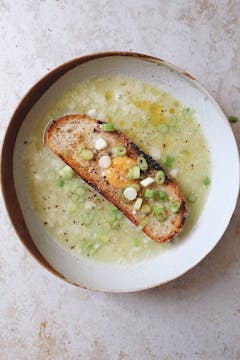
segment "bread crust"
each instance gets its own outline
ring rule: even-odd
[[[137,226],[141,224],[144,216],[139,212],[133,212],[133,205],[124,201],[118,189],[117,189],[108,182],[106,177],[102,175],[102,171],[99,167],[98,162],[99,157],[107,151],[101,151],[95,154],[94,160],[86,161],[82,161],[77,156],[80,144],[84,143],[89,148],[94,149],[93,145],[96,138],[100,136],[113,146],[124,146],[127,150],[127,156],[136,160],[138,156],[144,156],[148,163],[148,176],[154,177],[156,171],[163,170],[161,166],[150,156],[141,151],[139,147],[128,139],[125,135],[116,130],[112,132],[103,132],[101,129],[102,122],[90,118],[84,114],[75,115],[66,115],[54,121],[50,126],[45,133],[45,141],[48,147],[76,172],[79,176],[119,209],[129,220]],[[168,195],[180,201],[181,205],[179,210],[176,214],[172,214],[162,223],[151,221],[141,230],[147,235],[156,242],[164,242],[179,234],[184,224],[186,215],[186,209],[184,197],[176,183],[165,174],[166,178],[165,183],[161,186]]]

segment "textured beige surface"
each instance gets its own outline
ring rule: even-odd
[[[0,207],[0,359],[43,359],[126,360],[225,359],[240,359],[240,214],[239,203],[230,225],[221,241],[211,254],[194,269],[177,280],[156,289],[134,294],[116,295],[96,293],[79,289],[58,280],[41,268],[26,252],[17,238],[10,224],[1,200]],[[2,138],[10,117],[18,102],[31,85],[50,69],[73,57],[94,51],[115,50],[131,50],[159,56],[189,71],[212,93],[228,115],[233,114],[240,116],[240,1],[187,0],[171,1],[109,1],[105,0],[71,1],[55,0],[29,1],[0,0],[0,138]],[[240,123],[232,125],[240,146]]]

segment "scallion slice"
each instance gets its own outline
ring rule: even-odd
[[[106,243],[104,244],[108,243],[109,239],[109,236],[105,234],[99,233],[98,232],[95,236],[95,240],[99,242]]]
[[[140,242],[138,238],[134,238],[133,243],[135,247],[138,247],[140,244]]]
[[[127,152],[126,148],[123,146],[116,146],[118,147],[114,147],[112,150],[113,156],[117,157],[120,156],[124,156]]]
[[[161,170],[160,170],[156,172],[155,177],[155,182],[159,184],[163,184],[165,181],[165,175],[163,171]]]
[[[138,211],[139,210],[140,210],[142,205],[143,199],[141,198],[137,198],[134,205],[134,209]]]
[[[156,219],[161,222],[165,221],[167,218],[167,216],[165,210],[163,206],[157,206],[155,209],[155,211]]]
[[[58,180],[58,185],[59,187],[63,187],[65,183],[65,182],[61,176]]]
[[[177,213],[179,211],[181,204],[179,201],[174,201],[170,204],[169,208],[172,213]]]
[[[111,123],[103,123],[102,125],[102,129],[104,132],[108,132],[115,131],[114,125]]]
[[[161,190],[159,192],[159,196],[160,200],[165,200],[167,196],[166,192]]]
[[[144,193],[144,197],[146,198],[153,199],[154,198],[154,194],[155,194],[154,190],[150,189],[146,189]]]
[[[113,206],[111,208],[111,213],[115,215],[113,216],[115,216],[117,220],[121,220],[123,217],[122,213],[121,213],[117,207]]]
[[[72,178],[74,174],[74,172],[72,168],[70,166],[66,165],[58,171],[59,174],[63,180],[67,180]]]
[[[136,166],[129,169],[129,179],[138,179],[140,176],[140,167],[138,166]]]
[[[175,158],[173,156],[169,155],[168,154],[164,164],[167,168],[171,168],[175,160]]]
[[[143,156],[139,156],[137,159],[137,164],[142,171],[146,171],[148,168],[148,164],[146,160]]]
[[[82,159],[87,160],[92,160],[94,156],[93,151],[88,149],[83,149],[80,151],[80,155]]]
[[[145,205],[142,205],[141,210],[142,213],[146,215],[150,214],[152,210],[151,206],[147,204],[143,204]]]
[[[203,182],[205,186],[208,186],[211,182],[210,178],[208,176],[204,178]]]
[[[80,197],[81,197],[85,196],[86,192],[86,188],[85,190],[84,186],[83,186],[79,185],[81,186],[77,186],[73,189],[72,193]]]

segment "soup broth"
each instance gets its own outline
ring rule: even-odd
[[[62,94],[38,122],[38,126],[31,130],[29,135],[25,142],[23,156],[26,178],[31,196],[33,210],[39,214],[39,219],[56,240],[78,256],[87,256],[98,261],[109,262],[129,262],[142,260],[168,250],[179,241],[183,241],[186,235],[195,224],[205,203],[210,182],[210,156],[207,144],[193,109],[186,107],[170,94],[155,86],[136,79],[117,77],[110,78],[93,78],[82,82]],[[164,244],[156,243],[148,237],[119,212],[115,207],[89,186],[77,175],[63,181],[58,175],[65,164],[43,144],[43,134],[48,121],[67,114],[90,112],[97,119],[113,123],[116,129],[124,133],[146,153],[154,156],[156,152],[161,154],[160,163],[165,170],[170,176],[174,177],[185,197],[188,210],[188,214],[185,226],[179,237]]]

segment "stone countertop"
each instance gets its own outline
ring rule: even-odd
[[[96,293],[78,288],[63,282],[41,268],[20,243],[7,217],[2,199],[0,199],[0,347],[0,360],[52,359],[117,360],[158,360],[240,359],[240,206],[239,202],[228,229],[218,245],[199,265],[177,280],[157,288],[139,293],[125,294],[112,294]],[[136,1],[92,0],[44,0],[29,1],[0,0],[0,98],[1,104],[0,139],[2,140],[11,115],[19,101],[29,88],[43,75],[58,65],[71,58],[96,51],[115,50],[135,51],[158,56],[185,69],[199,79],[220,104],[227,115],[233,114],[240,116],[240,0],[169,0]],[[240,122],[232,126],[240,146]]]

